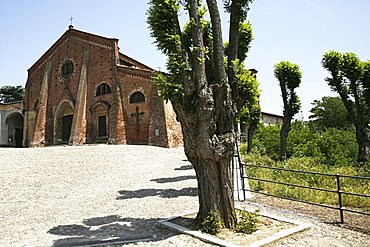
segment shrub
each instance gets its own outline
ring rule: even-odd
[[[324,164],[330,166],[355,166],[357,163],[357,159],[358,145],[356,141],[355,133],[353,129],[345,130],[330,128],[326,129],[320,133],[309,127],[309,123],[298,121],[292,122],[292,124],[287,141],[287,158],[296,157],[309,157],[315,159],[317,163]],[[266,155],[274,160],[278,160],[279,156],[279,146],[280,134],[279,136],[280,126],[262,126],[257,132],[254,138],[254,146],[252,150],[261,154]],[[245,147],[242,147],[242,155],[246,155],[244,151]]]
[[[267,155],[273,159],[277,160],[279,157],[280,134],[280,126],[276,125],[274,126],[261,126],[257,131],[254,137],[253,142],[253,146],[252,150],[259,153]]]
[[[258,154],[252,154],[242,158],[252,164],[263,165],[263,160],[267,161],[268,166],[291,169],[323,173],[348,175],[355,176],[369,176],[369,172],[363,168],[348,166],[328,166],[317,162],[316,159],[308,157],[293,157],[284,162],[275,162],[271,163],[271,159],[262,156]],[[335,177],[332,177],[302,173],[295,173],[287,171],[274,170],[263,168],[246,166],[245,172],[249,176],[274,181],[332,190],[336,190],[337,188]],[[262,191],[276,195],[330,205],[337,205],[338,201],[337,194],[321,191],[317,191],[304,188],[300,188],[249,179],[248,182],[252,190]],[[370,194],[370,180],[347,178],[341,177],[341,191],[363,194]],[[343,195],[344,206],[362,208],[369,211],[370,206],[370,202],[369,198],[347,195]]]
[[[258,230],[259,217],[258,210],[254,212],[248,212],[245,210],[242,210],[238,211],[238,221],[236,225],[235,230],[237,232],[246,234],[250,234]]]
[[[210,234],[215,235],[220,232],[220,231],[222,227],[222,223],[220,218],[218,214],[214,211],[209,211],[208,214],[203,222],[202,223],[201,222],[200,229],[202,232]]]

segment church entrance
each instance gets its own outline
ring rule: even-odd
[[[70,138],[74,111],[72,105],[69,101],[62,101],[58,106],[55,113],[54,132],[54,144],[68,144]]]
[[[107,128],[106,119],[107,119],[105,115],[103,116],[99,116],[98,119],[98,137],[103,137],[107,136]]]
[[[7,117],[6,122],[8,126],[8,144],[9,146],[18,147],[22,147],[23,135],[23,117],[20,113],[16,112],[11,114]]]
[[[129,100],[129,104],[127,108],[129,115],[126,126],[127,142],[129,144],[148,144],[149,134],[149,120],[148,107],[148,103],[145,96],[143,92],[139,91],[135,91],[130,95]]]
[[[62,117],[62,141],[64,142],[68,142],[69,140],[70,135],[71,131],[73,116],[74,115],[67,115]]]
[[[137,106],[135,108],[135,112],[131,113],[131,129],[129,133],[128,134],[128,140],[130,144],[148,144],[148,132],[149,124],[144,112]]]
[[[108,124],[109,118],[109,112],[110,106],[107,102],[103,101],[99,101],[91,107],[92,118],[93,122],[92,129],[93,130],[91,134],[90,134],[92,142],[103,143],[107,142],[109,134],[108,128],[109,128]]]

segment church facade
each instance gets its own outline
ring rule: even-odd
[[[153,69],[119,52],[118,39],[102,37],[97,35],[80,31],[70,26],[68,30],[54,43],[28,71],[25,100],[24,119],[23,145],[33,147],[64,144],[75,145],[90,143],[135,144],[146,144],[167,147],[172,147],[182,143],[181,125],[176,121],[176,115],[170,103],[166,103],[161,99],[155,86],[152,81]]]

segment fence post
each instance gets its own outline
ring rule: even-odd
[[[342,198],[342,193],[340,183],[340,176],[339,174],[335,174],[336,176],[337,189],[338,197],[339,206],[340,214],[340,223],[343,224],[344,222],[344,212]]]
[[[237,140],[236,143],[235,141],[236,145],[236,146],[238,162],[240,174],[240,177],[242,185],[241,184],[243,195],[243,201],[247,200],[246,199],[245,183],[244,172],[244,163],[243,165],[242,160],[240,156],[239,146]],[[239,196],[239,193],[238,194]]]
[[[240,159],[239,162],[241,177],[242,186],[243,196],[243,201],[247,200],[246,199],[245,183],[244,172],[244,165],[241,161]]]

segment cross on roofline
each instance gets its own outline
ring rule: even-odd
[[[70,20],[70,24],[72,27],[73,23],[73,19],[75,19],[71,16],[69,20]]]

